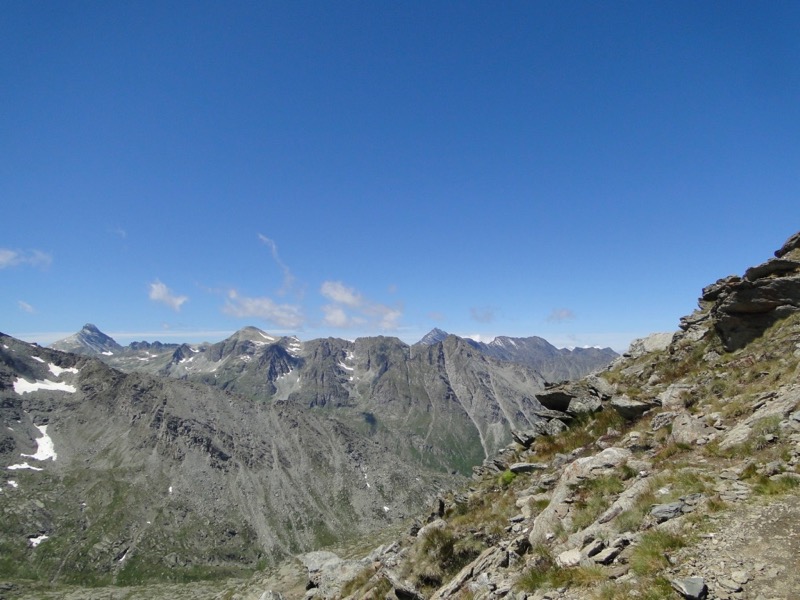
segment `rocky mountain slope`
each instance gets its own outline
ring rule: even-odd
[[[523,338],[503,336],[498,336],[488,343],[467,339],[467,343],[487,356],[502,361],[526,365],[535,369],[549,382],[577,379],[605,367],[619,356],[612,348],[557,348],[541,337],[533,336]],[[425,346],[443,342],[450,334],[435,327],[416,344]]]
[[[363,419],[347,420],[329,411],[309,411],[285,402],[263,403],[201,384],[116,371],[97,360],[38,347],[0,335],[0,465],[0,509],[4,513],[0,541],[0,569],[5,577],[93,584],[106,582],[131,583],[149,579],[188,580],[241,571],[271,564],[288,555],[381,528],[417,510],[420,502],[450,479],[447,474],[403,459],[381,435],[364,435],[371,428]]]
[[[800,584],[796,553],[800,547],[800,292],[800,236],[796,234],[768,262],[747,270],[743,277],[727,277],[704,289],[696,312],[682,320],[680,332],[644,343],[595,377],[549,389],[538,397],[561,426],[515,432],[515,441],[477,469],[469,487],[440,495],[429,513],[392,543],[383,545],[364,558],[324,553],[303,556],[309,586],[304,598],[433,598],[585,600],[711,598],[721,599],[796,599]]]
[[[331,339],[302,344],[294,338],[275,339],[251,327],[216,345],[176,347],[159,375],[118,371],[95,358],[43,348],[0,334],[0,467],[0,508],[5,516],[0,536],[0,577],[88,585],[199,580],[243,573],[278,563],[288,556],[381,530],[417,512],[433,494],[510,441],[510,429],[534,427],[548,419],[534,395],[544,383],[531,368],[490,360],[456,337],[434,346],[413,349],[394,338],[365,338],[353,342]],[[115,347],[113,356],[127,352]]]
[[[557,348],[542,338],[535,336],[520,338],[498,336],[491,343],[473,342],[483,353],[495,359],[527,365],[538,371],[547,381],[554,382],[577,379],[605,367],[619,355],[610,348],[581,347],[573,348]]]

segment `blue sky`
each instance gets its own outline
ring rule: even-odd
[[[4,225],[0,239],[0,331],[46,344],[92,322],[125,344],[133,339],[215,341],[246,324],[302,338],[394,335],[412,343],[433,327],[476,337],[540,335],[558,346],[597,345],[624,349],[633,337],[677,328],[679,317],[692,311],[702,286],[767,259],[800,224],[800,2],[136,2],[13,2],[3,5],[0,32],[0,191]]]

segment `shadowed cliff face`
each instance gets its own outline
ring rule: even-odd
[[[699,309],[683,320],[681,327],[686,330],[697,324],[711,319],[727,351],[741,348],[760,335],[775,322],[800,310],[800,234],[795,234],[775,253],[775,257],[757,266],[747,269],[743,277],[731,276],[724,278],[705,288],[699,302]]]

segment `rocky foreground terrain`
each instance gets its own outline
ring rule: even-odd
[[[800,591],[800,309],[800,232],[787,241],[773,259],[746,271],[744,277],[728,277],[704,288],[697,311],[681,320],[680,332],[643,339],[605,371],[572,383],[550,386],[537,393],[537,421],[513,430],[514,441],[476,466],[469,484],[443,489],[425,513],[385,530],[312,552],[304,552],[250,577],[175,585],[51,588],[45,582],[26,587],[10,581],[0,595],[27,598],[203,598],[253,600],[331,599],[418,600],[433,598],[540,600],[709,599],[790,600]]]
[[[548,600],[709,598],[714,599],[787,600],[800,597],[800,263],[800,233],[776,252],[776,257],[738,277],[727,277],[704,289],[696,312],[682,320],[680,332],[643,341],[604,372],[576,383],[553,387],[536,397],[563,426],[515,432],[515,442],[477,468],[470,487],[441,495],[428,515],[395,540],[360,558],[317,553],[300,557],[308,571],[306,598],[396,598],[400,599],[501,598]],[[277,588],[260,596],[272,598]]]

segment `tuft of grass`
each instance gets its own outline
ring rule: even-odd
[[[505,470],[499,477],[498,480],[499,484],[503,486],[503,487],[507,487],[517,478],[517,474],[509,470]]]
[[[634,583],[628,582],[611,581],[604,584],[590,597],[594,600],[628,600],[631,598],[636,598],[640,600],[674,600],[676,596],[675,592],[672,588],[670,583],[666,578],[658,576],[659,577],[649,578]]]
[[[434,588],[440,586],[447,578],[451,577],[480,554],[484,547],[482,542],[468,534],[462,537],[458,537],[448,528],[430,530],[424,536],[415,549],[410,565],[410,574],[417,585],[423,588]]]
[[[613,409],[604,409],[596,413],[579,415],[571,422],[569,428],[554,436],[544,436],[537,438],[532,447],[536,456],[544,460],[548,460],[557,454],[567,454],[577,449],[590,446],[609,429],[623,431],[628,423]]]
[[[753,489],[756,494],[770,496],[785,494],[795,490],[800,486],[800,479],[789,475],[784,475],[778,477],[772,478],[764,476],[760,476],[754,485]]]
[[[376,569],[372,566],[368,566],[351,579],[344,584],[341,589],[341,596],[346,597],[351,595],[365,586],[376,573]]]
[[[634,573],[641,576],[651,576],[669,566],[668,553],[681,548],[686,545],[685,537],[664,531],[655,530],[645,533],[631,554],[630,561],[631,568]]]
[[[758,451],[766,448],[772,443],[777,440],[777,435],[779,431],[780,417],[776,415],[758,419],[752,427],[746,443],[750,444],[754,450]]]
[[[597,586],[602,581],[607,579],[601,567],[597,566],[566,568],[559,567],[549,561],[549,563],[533,566],[523,573],[517,581],[517,586],[521,591],[532,592],[539,589],[580,587],[584,588]]]
[[[575,509],[572,519],[572,530],[576,531],[591,525],[611,504],[613,497],[623,491],[624,485],[619,476],[614,474],[587,481],[578,488],[577,498],[574,503]]]

